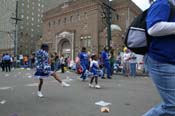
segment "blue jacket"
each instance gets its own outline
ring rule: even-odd
[[[166,36],[152,37],[151,39],[151,43],[148,51],[148,55],[154,59],[155,60],[162,63],[175,63],[175,35],[168,35]],[[170,14],[170,3],[169,5],[168,0],[156,0],[156,1],[150,8],[148,12],[146,20],[147,26],[147,30],[151,27],[158,22],[163,21],[168,22]],[[171,18],[173,19],[170,19],[171,22],[175,22],[175,17]]]

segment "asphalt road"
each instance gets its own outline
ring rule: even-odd
[[[4,72],[0,72],[0,116],[140,116],[153,106],[159,103],[160,99],[152,83],[149,78],[138,76],[136,79],[124,77],[120,75],[114,75],[112,80],[106,79],[104,80],[100,79],[99,83],[102,87],[101,89],[89,88],[88,86],[89,80],[82,82],[77,74],[70,72],[63,74],[57,73],[61,75],[60,76],[71,84],[71,87],[67,88],[63,87],[55,80],[52,77],[44,80],[43,90],[44,98],[38,98],[36,94],[37,90],[37,84],[38,80],[33,78],[34,70],[20,69],[16,69],[9,73]],[[102,107],[94,104],[99,101],[104,101],[112,104],[108,106],[111,112],[108,113],[100,113],[100,108]],[[65,78],[69,76],[69,79]]]

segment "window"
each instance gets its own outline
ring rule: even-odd
[[[21,26],[20,29],[23,29],[23,26]]]
[[[86,37],[81,37],[81,46],[84,47],[82,46],[87,47],[91,47],[92,42],[91,44],[91,38],[88,37],[90,36],[84,36]]]
[[[56,23],[54,19],[53,23],[54,27]]]
[[[87,20],[87,12],[85,12],[84,15]]]
[[[27,16],[26,19],[29,20],[29,16]]]
[[[66,24],[66,18],[64,18],[64,24]]]
[[[81,15],[77,14],[77,17],[80,22],[80,16]]]
[[[51,23],[49,21],[48,25],[50,29],[51,26]]]
[[[24,17],[23,13],[21,16],[22,20]]]
[[[70,16],[70,22],[73,22],[73,16]]]
[[[61,21],[62,20],[58,19],[58,25],[60,25]]]

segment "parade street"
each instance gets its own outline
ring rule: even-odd
[[[72,85],[69,87],[62,87],[54,78],[45,79],[43,87],[43,91],[44,97],[40,99],[37,95],[38,80],[33,77],[34,70],[26,69],[16,69],[9,73],[4,72],[0,72],[0,116],[140,116],[153,106],[160,102],[160,99],[151,81],[148,77],[144,76],[138,76],[135,78],[131,78],[125,77],[121,75],[113,75],[113,79],[99,79],[99,84],[101,85],[101,89],[89,88],[89,80],[82,82],[79,78],[80,75],[78,75],[74,72],[67,72],[63,74],[58,72],[62,79]],[[111,103],[108,107],[110,111],[107,113],[102,113],[100,110],[101,106],[94,104],[99,101],[103,101]]]

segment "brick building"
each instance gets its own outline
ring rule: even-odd
[[[80,52],[81,48],[82,47],[86,47],[89,52],[94,53],[99,53],[107,43],[107,38],[105,18],[103,16],[103,8],[101,4],[102,0],[98,2],[100,0],[73,0],[60,5],[55,8],[48,11],[44,13],[43,18],[43,35],[42,39],[38,42],[39,44],[44,43],[48,43],[50,47],[51,52],[56,52],[60,55],[62,54],[71,56],[71,58],[75,58],[76,55]],[[136,16],[140,13],[141,13],[141,9],[140,9],[130,0],[114,0],[111,2],[111,6],[115,9],[112,14],[112,37],[111,46],[115,49],[115,53],[122,49],[123,45],[122,37],[123,38],[124,37],[124,33],[126,33],[126,29],[134,18]]]

